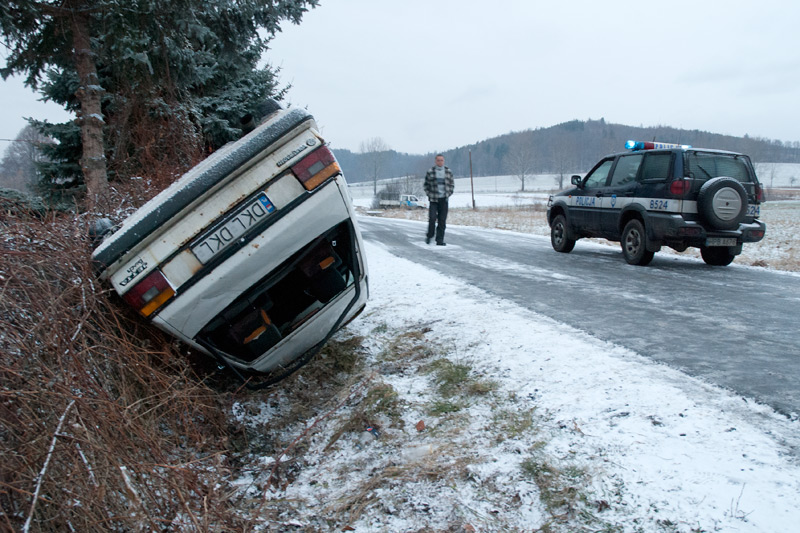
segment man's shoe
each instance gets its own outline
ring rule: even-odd
[[[426,244],[430,244],[431,238],[432,237],[426,237],[425,242]]]
[[[436,244],[439,246],[446,246],[446,243],[444,242],[437,242]]]

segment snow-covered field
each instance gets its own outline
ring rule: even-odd
[[[516,177],[511,175],[468,178],[456,178],[455,183],[455,194],[451,201],[451,207],[472,207],[472,199],[474,194],[476,207],[517,206],[546,201],[548,194],[561,189],[570,187],[570,174],[565,174],[559,182],[559,176],[554,174],[528,176],[525,181],[525,192],[520,192],[522,182]],[[800,164],[782,163],[759,163],[755,165],[761,184],[766,188],[800,187]],[[370,207],[373,196],[374,185],[370,181],[349,185],[354,204],[366,208]],[[382,188],[389,180],[379,180],[378,191]],[[417,193],[422,194],[420,178],[419,185]]]
[[[555,183],[555,176],[547,175],[530,177],[526,182],[526,192],[519,192],[520,181],[512,176],[476,178],[473,193],[468,178],[456,180],[456,191],[451,198],[448,225],[462,225],[488,227],[549,236],[550,231],[545,214],[547,198]],[[761,242],[746,244],[736,263],[787,271],[800,271],[800,200],[770,200],[761,205],[761,218],[767,225],[767,234]],[[388,216],[419,220],[427,220],[427,213],[424,209],[408,210],[371,211],[372,185],[359,184],[350,186],[354,205],[362,212],[380,216]],[[800,176],[800,165],[776,164],[775,186],[785,187],[795,175]],[[699,250],[692,248],[680,253],[664,246],[661,252],[700,258]],[[600,239],[590,239],[590,241],[619,248],[618,244]],[[796,198],[800,198],[800,189],[796,189]],[[477,210],[472,209],[473,195]]]
[[[337,337],[363,336],[365,367],[328,405],[301,422],[265,437],[291,445],[275,456],[255,457],[254,475],[242,478],[240,488],[275,512],[267,526],[280,530],[449,531],[792,532],[800,521],[800,421],[783,418],[770,409],[531,312],[391,254],[377,244],[367,244],[371,298],[366,311]],[[238,403],[234,410],[242,424],[265,429],[278,418],[299,408],[284,394],[258,407]],[[282,464],[293,464],[293,480],[261,492],[268,474]],[[462,382],[447,390],[447,369],[466,369]],[[450,253],[434,247],[430,253]],[[373,391],[383,391],[376,402]]]

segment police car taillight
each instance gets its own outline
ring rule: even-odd
[[[170,285],[168,281],[158,269],[150,274],[123,295],[123,299],[141,314],[146,317],[151,315],[176,293]]]
[[[691,188],[692,183],[688,180],[681,179],[675,180],[670,183],[670,193],[677,197],[681,197],[688,193]]]
[[[333,154],[325,145],[313,151],[290,169],[307,190],[313,190],[329,178],[341,172],[340,168]]]
[[[653,142],[647,142],[628,140],[625,144],[625,148],[634,151],[641,150],[668,149],[675,148],[688,149],[692,146],[669,143]]]

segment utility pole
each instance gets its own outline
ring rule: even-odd
[[[471,149],[469,151],[470,179],[471,189],[472,201],[472,205],[474,211],[476,209],[474,194],[473,171],[472,166]]]

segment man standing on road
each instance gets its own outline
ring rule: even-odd
[[[454,192],[454,181],[453,174],[449,168],[444,165],[445,158],[441,153],[435,157],[435,164],[426,174],[424,182],[424,190],[429,199],[429,217],[426,244],[428,244],[435,235],[437,245],[445,246],[444,238],[449,198]]]

